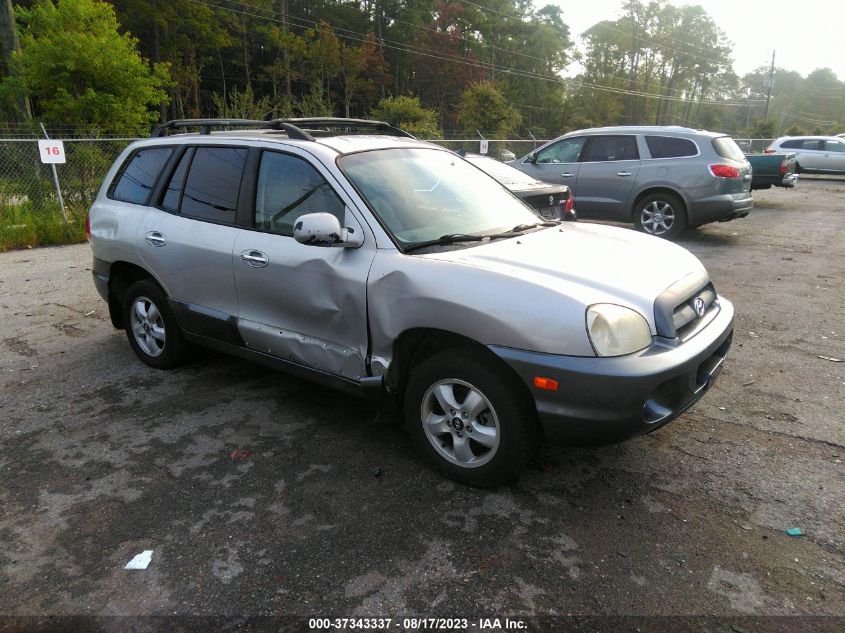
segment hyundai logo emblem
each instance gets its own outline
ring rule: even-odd
[[[697,297],[694,302],[694,310],[698,317],[702,317],[705,312],[705,302],[701,297]]]

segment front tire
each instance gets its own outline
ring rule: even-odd
[[[438,353],[425,361],[414,370],[405,389],[405,423],[415,447],[442,474],[461,483],[481,487],[494,487],[516,477],[524,468],[536,450],[537,428],[533,403],[521,382],[496,360],[471,350],[456,349]]]
[[[123,314],[126,333],[133,351],[146,364],[159,369],[169,369],[182,363],[186,357],[187,345],[171,311],[166,295],[158,285],[148,280],[142,280],[132,284],[127,290],[124,296]]]
[[[648,195],[640,200],[635,207],[633,219],[637,230],[651,235],[671,240],[675,240],[681,235],[687,224],[686,210],[682,201],[676,195],[661,192]]]

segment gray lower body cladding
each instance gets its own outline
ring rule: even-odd
[[[733,331],[733,307],[726,301],[716,318],[705,329],[683,344],[673,347],[655,344],[640,352],[623,357],[607,358],[576,357],[545,354],[492,346],[491,350],[515,370],[531,391],[546,439],[552,442],[575,444],[610,444],[650,432],[666,424],[685,411],[707,392],[721,369],[722,363],[730,347]],[[558,391],[541,390],[532,385],[535,377],[551,378],[559,383]]]
[[[722,194],[698,200],[691,203],[688,211],[690,224],[699,225],[718,221],[723,222],[747,216],[753,207],[753,198],[750,192],[745,192],[741,194]]]

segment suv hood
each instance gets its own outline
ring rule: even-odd
[[[615,303],[636,309],[645,316],[655,334],[654,302],[661,293],[680,280],[690,276],[700,278],[706,284],[707,273],[700,261],[687,250],[668,241],[626,229],[595,224],[575,223],[533,232],[519,237],[490,242],[475,247],[430,254],[423,257],[484,269],[561,293],[585,305],[604,302]]]

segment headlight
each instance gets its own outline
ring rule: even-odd
[[[631,309],[613,304],[596,304],[588,308],[586,315],[586,324],[589,337],[597,356],[619,356],[629,354],[640,350],[648,346],[651,342],[651,333],[647,322],[641,314]]]

